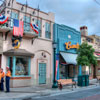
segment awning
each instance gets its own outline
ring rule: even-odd
[[[20,56],[33,57],[34,55],[34,54],[24,49],[11,49],[2,53],[7,56]]]
[[[77,59],[77,54],[73,54],[69,53],[60,52],[61,56],[63,57],[67,64],[72,64],[76,65],[77,64],[76,57]]]

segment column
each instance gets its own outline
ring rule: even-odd
[[[16,64],[16,57],[14,55],[13,60],[13,69],[12,76],[14,77],[15,76]]]

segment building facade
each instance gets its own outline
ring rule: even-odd
[[[100,36],[94,35],[88,35],[88,28],[86,26],[82,26],[80,29],[81,35],[81,40],[82,44],[84,42],[86,42],[90,45],[95,49],[95,53],[94,54],[97,58],[97,66],[90,65],[92,66],[88,67],[90,66],[84,67],[83,67],[82,71],[83,75],[85,71],[86,73],[86,69],[87,70],[90,76],[90,79],[97,78],[95,77],[100,76]]]
[[[64,25],[54,24],[54,43],[57,43],[56,51],[55,55],[59,55],[59,62],[58,67],[56,66],[57,68],[55,69],[59,69],[57,71],[57,79],[65,79],[70,78],[74,79],[73,78],[78,76],[81,71],[81,69],[78,65],[77,67],[77,60],[76,62],[77,54],[77,48],[78,50],[80,43],[81,45],[81,36],[80,32],[79,32],[76,30],[70,27]]]
[[[53,13],[46,13],[41,11],[37,9],[32,8],[26,5],[21,4],[17,2],[14,0],[12,3],[12,0],[6,0],[6,3],[1,5],[2,10],[1,13],[10,18],[9,19],[4,25],[0,25],[0,32],[2,39],[2,49],[0,63],[1,61],[1,66],[4,70],[4,72],[7,65],[8,65],[12,73],[11,82],[10,81],[11,87],[27,86],[45,84],[51,84],[52,82],[52,68],[53,62],[52,64],[53,51],[52,47],[53,35],[53,26],[55,18]],[[20,45],[19,49],[14,49],[14,47],[12,45],[12,40],[13,30],[14,22],[13,24],[14,19],[16,19],[24,22],[24,32],[23,37],[21,43],[21,47]],[[38,28],[39,34],[37,34],[31,29],[30,24],[30,23],[34,23],[38,24]],[[0,45],[1,43],[1,38],[0,40]]]

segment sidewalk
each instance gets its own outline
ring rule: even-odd
[[[22,88],[23,87],[19,88],[11,88],[11,92],[10,93],[0,92],[0,100],[23,100],[27,99],[32,100],[29,98],[35,97],[48,96],[52,95],[51,96],[62,94],[75,92],[84,90],[89,89],[96,88],[100,86],[98,85],[100,84],[96,83],[95,84],[87,86],[88,87],[78,87],[77,85],[77,88],[73,88],[72,90],[71,86],[63,86],[65,87],[61,90],[57,89],[59,88],[55,89],[51,88],[51,86],[47,86],[43,85],[35,87],[24,87]]]

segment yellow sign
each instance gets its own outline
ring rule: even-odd
[[[74,48],[78,49],[79,47],[79,43],[78,43],[75,45],[71,45],[71,42],[66,42],[65,45],[66,45],[66,49],[69,49],[67,50]]]

